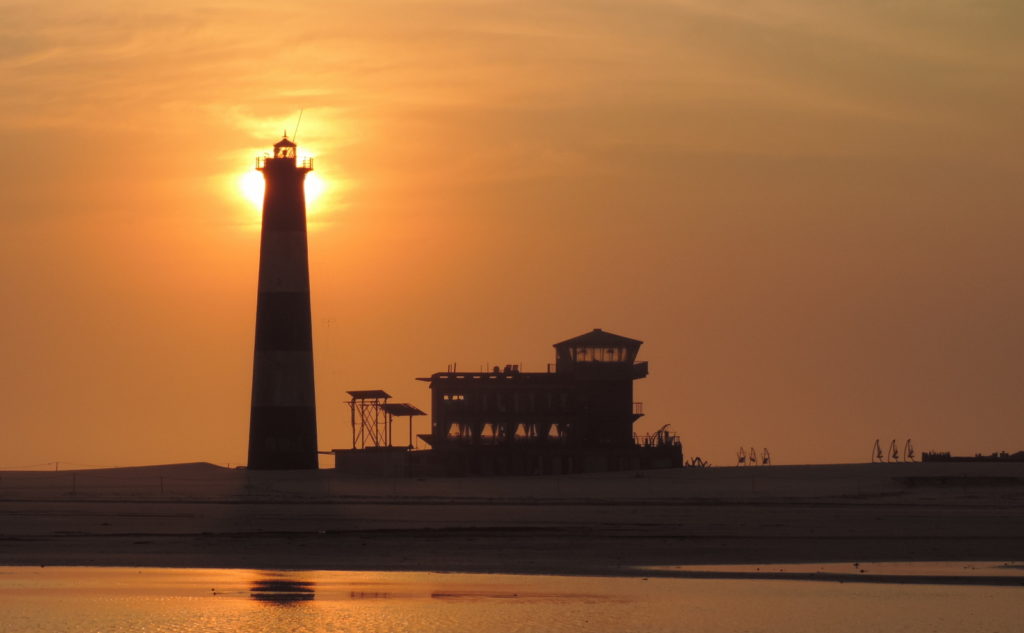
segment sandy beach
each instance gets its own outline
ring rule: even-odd
[[[0,565],[63,565],[378,570],[617,575],[686,575],[672,565],[805,563],[839,561],[1024,561],[1024,464],[876,464],[690,469],[545,477],[438,479],[357,479],[332,472],[247,472],[202,463],[103,470],[0,473]]]

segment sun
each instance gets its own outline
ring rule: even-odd
[[[265,182],[262,174],[254,169],[241,175],[238,181],[239,189],[245,199],[249,201],[258,212],[262,210]],[[325,182],[314,170],[306,174],[304,187],[306,203],[310,205],[318,199],[326,188]],[[308,207],[307,212],[312,211]]]
[[[243,196],[259,211],[262,207],[265,185],[263,176],[259,171],[252,170],[241,175],[238,182],[239,188]]]
[[[319,198],[326,188],[325,182],[314,170],[306,174],[304,189],[305,191],[305,196],[307,204],[312,204]]]

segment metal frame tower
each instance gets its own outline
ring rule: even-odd
[[[360,390],[347,392],[352,398],[346,403],[350,406],[353,449],[360,450],[380,448],[394,448],[393,439],[394,417],[408,417],[408,446],[403,448],[413,449],[412,418],[417,416],[426,415],[423,411],[408,403],[389,403],[390,394],[382,390]]]

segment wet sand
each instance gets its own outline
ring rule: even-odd
[[[685,576],[700,572],[670,568],[693,565],[895,561],[1024,561],[1024,464],[933,464],[929,463],[691,469],[547,477],[438,479],[354,479],[327,470],[314,473],[256,473],[198,464],[52,473],[0,472],[0,565],[64,565],[310,569],[665,576]]]

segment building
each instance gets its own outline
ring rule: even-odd
[[[293,469],[316,469],[318,465],[316,418],[313,372],[312,337],[304,182],[306,174],[313,169],[311,160],[298,161],[296,144],[286,136],[273,146],[273,154],[258,158],[256,168],[263,172],[265,182],[262,221],[248,458],[248,468],[262,470]]]
[[[642,404],[633,400],[633,382],[648,375],[648,363],[635,361],[642,342],[597,329],[554,345],[557,360],[543,372],[525,373],[516,366],[495,367],[489,372],[439,372],[421,380],[429,383],[432,394],[432,432],[420,436],[433,450],[410,453],[412,471],[428,474],[552,474],[682,466],[682,448],[677,437],[662,429],[649,437],[636,437],[632,426],[643,414]]]

